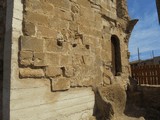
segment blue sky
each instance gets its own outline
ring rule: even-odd
[[[160,26],[158,22],[158,17],[157,13],[155,0],[127,0],[128,7],[129,13],[131,19],[139,19],[139,21],[136,25],[132,33],[129,43],[129,50],[131,53],[131,55],[133,55],[137,54],[137,48],[139,48],[140,52],[150,51],[152,50],[156,50],[160,49]]]

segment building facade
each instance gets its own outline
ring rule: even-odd
[[[4,42],[3,49],[4,55],[2,59],[4,65],[3,70],[3,120],[34,120],[38,119],[49,120],[87,120],[97,114],[94,109],[96,104],[96,91],[100,91],[102,87],[110,90],[108,92],[112,91],[112,86],[119,84],[121,87],[120,92],[124,92],[129,81],[130,69],[128,58],[129,57],[128,46],[128,41],[132,30],[137,21],[138,20],[130,20],[128,15],[126,1],[124,0],[17,0],[13,1],[5,0],[6,7],[5,26]],[[122,109],[116,107],[115,110],[123,112],[125,105],[122,105]],[[100,116],[104,118],[105,116],[100,112]],[[102,111],[100,106],[98,111]],[[102,94],[99,95],[103,98]],[[125,98],[123,102],[125,104]]]

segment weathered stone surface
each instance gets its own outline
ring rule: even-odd
[[[22,51],[23,50],[27,50],[37,52],[43,52],[43,42],[44,40],[43,39],[39,39],[35,37],[23,36],[21,36],[20,41],[21,39],[20,43],[21,41],[21,47],[20,45]]]
[[[46,53],[45,61],[47,64],[48,65],[55,66],[59,66],[60,64],[60,55],[55,53]]]
[[[25,78],[39,78],[44,77],[44,71],[41,69],[37,69],[25,68],[21,68],[19,73],[20,77]]]
[[[93,56],[85,55],[83,56],[84,62],[84,63],[89,66],[93,65],[94,61],[94,57]]]
[[[29,51],[21,51],[20,54],[20,64],[26,66],[31,65],[33,62],[33,52]]]
[[[55,10],[54,12],[55,8],[54,10],[55,7],[51,4],[45,1],[41,0],[35,0],[31,2],[32,1],[26,0],[25,1],[25,5],[26,3],[25,10],[29,11],[33,11],[45,14],[49,15],[54,16]]]
[[[70,87],[70,80],[66,78],[59,78],[55,79],[52,79],[52,91],[59,91],[68,90]]]
[[[60,42],[54,39],[46,39],[45,42],[45,50],[48,52],[65,52],[71,49],[69,48],[70,44],[66,42],[62,42],[58,43]]]
[[[50,16],[49,21],[48,23],[50,27],[57,29],[63,29],[64,27],[64,29],[67,28],[68,28],[68,21],[55,17],[51,17]]]
[[[57,77],[62,75],[62,69],[59,67],[47,66],[49,67],[47,67],[45,72],[47,77]]]
[[[77,96],[76,88],[80,87],[83,88],[90,89],[90,87],[100,88],[104,87],[102,97],[108,100],[102,100],[104,104],[98,107],[105,113],[105,109],[111,108],[113,102],[113,112],[122,111],[125,100],[123,100],[123,96],[124,90],[110,84],[116,83],[119,84],[124,83],[125,85],[129,75],[126,66],[129,66],[127,58],[127,42],[126,38],[127,34],[126,31],[128,20],[125,16],[128,16],[124,0],[120,0],[121,4],[117,4],[116,0],[47,0],[24,0],[23,2],[19,1],[14,1],[13,19],[13,29],[12,52],[13,52],[11,64],[13,68],[11,74],[11,91],[11,119],[24,119],[35,120],[39,118],[46,120],[54,119],[61,120],[88,120],[93,114],[93,107],[94,101],[93,92],[86,92],[85,90],[79,95],[82,97]],[[122,66],[122,74],[116,76],[112,73],[111,69],[114,59],[112,58],[113,50],[111,43],[112,39],[112,35],[117,36],[117,40],[119,44],[121,56]],[[108,119],[109,112],[112,112],[112,109],[106,114],[101,115]],[[20,44],[18,42],[19,35],[25,35],[21,37]],[[18,60],[20,65],[16,65]],[[119,107],[115,108],[114,109],[114,105]],[[117,94],[120,93],[121,97]],[[120,101],[123,105],[119,104]],[[96,112],[96,118],[98,117]],[[19,73],[19,79],[18,76],[18,71]]]
[[[55,17],[56,17],[60,18],[64,20],[71,21],[72,19],[71,13],[68,11],[60,9],[56,8],[58,9],[55,9]]]
[[[60,64],[61,66],[68,65],[72,65],[72,57],[69,55],[61,55]]]
[[[73,67],[66,67],[65,66],[64,71],[65,76],[70,77],[74,76],[74,71]]]
[[[102,87],[98,88],[97,95],[97,103],[96,103],[98,108],[96,108],[100,111],[98,117],[101,119],[107,118],[108,119],[113,119],[113,117],[119,115],[117,116],[122,115],[123,115],[123,111],[125,110],[126,98],[126,94],[122,87],[121,86],[117,84],[118,85],[114,84],[116,85],[111,85],[106,87]]]
[[[37,13],[28,11],[27,10],[24,14],[24,17],[25,21],[34,23],[35,24],[48,25],[48,17],[42,14]]]
[[[34,54],[34,66],[47,66],[47,64],[45,60],[45,55],[46,57],[45,53],[41,53],[40,51],[40,53],[36,52]]]
[[[34,36],[36,32],[36,29],[34,24],[32,23],[26,23],[28,22],[24,23],[23,29],[23,33],[26,35],[32,36],[33,35]]]
[[[65,9],[69,10],[70,8],[70,4],[69,0],[58,0],[60,1],[54,0],[46,0],[50,3],[51,3],[56,7]]]
[[[52,29],[47,27],[41,26],[37,26],[37,35],[42,37],[45,38],[55,38],[55,37],[57,33],[55,29]]]

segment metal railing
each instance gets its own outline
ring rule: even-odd
[[[137,66],[131,65],[132,79],[133,77],[136,81],[137,79],[138,84],[142,84],[155,85],[160,85],[160,65],[151,65]]]

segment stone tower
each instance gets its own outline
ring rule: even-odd
[[[110,118],[112,113],[111,111],[119,111],[123,112],[125,104],[125,90],[127,86],[130,73],[128,45],[128,40],[133,27],[137,21],[129,19],[125,0],[13,0],[15,1],[6,0],[6,19],[4,39],[4,54],[3,59],[4,63],[3,90],[3,120],[9,120],[35,120],[39,119],[48,120],[87,120],[96,116],[100,118],[98,119]],[[115,101],[111,99],[112,95],[118,95],[116,99],[120,99],[121,105],[115,109],[108,106],[108,104],[104,98],[108,99],[110,104]],[[107,113],[103,114],[104,108],[109,110]],[[100,105],[100,101],[102,101],[103,106]]]

